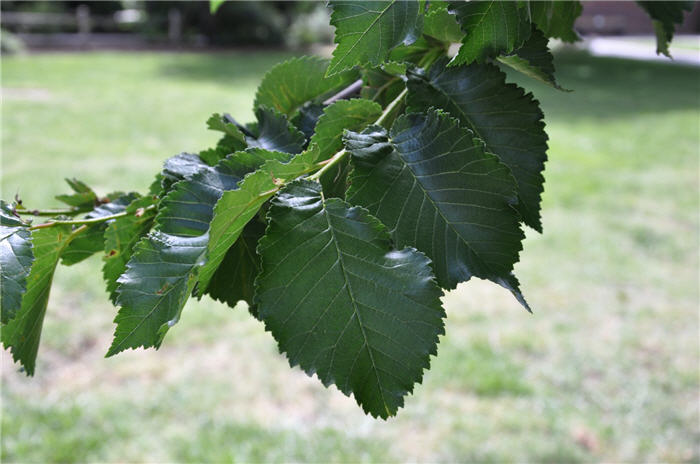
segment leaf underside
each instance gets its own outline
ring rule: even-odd
[[[497,60],[534,79],[538,80],[559,90],[568,91],[560,86],[556,81],[554,74],[555,70],[553,62],[553,56],[549,50],[548,45],[548,39],[537,29],[534,27],[530,38],[519,48],[512,54],[499,56]]]
[[[695,2],[691,1],[676,1],[672,2],[668,1],[638,1],[637,3],[645,10],[652,19],[657,39],[657,54],[663,54],[670,57],[669,45],[673,37],[675,30],[675,24],[681,25],[683,21],[684,11],[692,11]]]
[[[262,272],[256,283],[259,315],[293,366],[298,365],[310,375],[315,373],[326,386],[333,382],[345,395],[352,393],[365,412],[384,418],[393,415],[403,404],[403,398],[422,378],[423,370],[429,367],[429,356],[437,353],[438,336],[443,333],[443,311],[440,305],[441,290],[434,281],[428,259],[422,254],[410,248],[394,250],[386,228],[362,208],[351,206],[339,199],[323,200],[320,184],[310,181],[298,181],[289,185],[273,199],[268,215],[269,225],[258,249],[262,260]]]

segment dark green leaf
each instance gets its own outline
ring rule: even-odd
[[[671,57],[668,47],[673,38],[675,30],[674,24],[680,25],[683,21],[684,11],[692,11],[695,2],[691,1],[638,1],[637,3],[646,11],[653,21],[657,39],[657,54],[662,54]]]
[[[295,127],[304,134],[305,138],[310,139],[313,135],[315,127],[319,117],[323,114],[324,108],[323,104],[314,103],[307,104],[300,108],[297,114],[293,119],[292,122]]]
[[[73,265],[86,259],[95,253],[103,251],[104,247],[104,234],[108,225],[108,221],[102,223],[91,225],[74,239],[67,246],[61,255],[61,264],[66,265]],[[128,194],[123,195],[108,203],[102,204],[86,215],[84,219],[90,219],[114,215],[125,211],[127,206],[139,196],[136,192],[132,192]]]
[[[398,1],[347,1],[331,0],[329,4],[333,10],[330,23],[335,27],[335,42],[338,44],[333,53],[333,57],[327,71],[328,76],[358,65],[378,65],[387,59],[391,50],[401,44],[410,44],[420,36],[421,25],[418,2],[414,0]]]
[[[264,107],[260,107],[255,111],[258,122],[256,130],[255,137],[248,137],[247,141],[250,147],[257,147],[272,151],[276,151],[295,154],[302,151],[306,140],[303,134],[297,129],[287,120],[286,116],[273,109]]]
[[[505,74],[493,65],[476,65],[447,68],[445,59],[435,63],[430,69],[427,76],[412,74],[408,83],[409,92],[407,102],[410,111],[418,111],[437,106],[447,111],[486,143],[487,151],[496,154],[511,170],[518,184],[519,201],[517,208],[526,224],[538,231],[542,230],[539,211],[544,179],[542,173],[547,156],[547,136],[544,130],[543,115],[536,100],[515,84],[505,84]]]
[[[241,234],[234,244],[228,251],[220,265],[214,274],[207,288],[206,293],[215,299],[234,307],[238,301],[243,300],[252,308],[254,291],[254,282],[260,270],[260,259],[256,252],[258,240],[263,236],[265,229],[265,224],[253,218],[244,228]]]
[[[22,295],[27,291],[27,279],[35,256],[32,251],[31,236],[28,225],[13,214],[12,209],[6,202],[0,200],[0,317],[3,324],[14,318],[21,306]]]
[[[31,232],[31,240],[35,259],[27,278],[27,290],[22,298],[21,307],[14,318],[7,325],[3,327],[1,336],[3,345],[11,350],[14,362],[20,362],[28,375],[33,375],[41,334],[44,317],[46,311],[53,275],[61,253],[73,237],[70,226],[66,225],[56,225],[51,227],[36,229]]]
[[[313,56],[306,56],[293,58],[274,67],[265,75],[257,91],[254,107],[258,108],[262,106],[272,108],[289,117],[293,116],[305,103],[312,101],[317,103],[358,79],[359,75],[356,71],[349,71],[335,74],[329,77],[325,77],[328,66],[328,60]]]
[[[519,2],[493,0],[489,1],[450,2],[450,11],[454,13],[465,35],[458,53],[452,61],[450,65],[463,64],[468,64],[474,61],[482,63],[488,59],[503,54],[508,54],[520,46],[529,38],[531,31],[528,8]]]
[[[159,346],[168,329],[178,321],[183,307],[196,284],[198,271],[205,261],[208,238],[208,231],[215,204],[225,190],[235,189],[240,180],[274,154],[263,150],[250,150],[232,155],[223,160],[215,167],[205,166],[187,179],[176,183],[160,204],[155,221],[156,230],[137,243],[125,271],[118,280],[117,303],[121,307],[115,319],[116,326],[114,340],[106,356],[113,355],[128,348]]]
[[[93,190],[83,182],[76,179],[65,179],[66,181],[75,193],[72,194],[58,195],[55,198],[60,201],[74,207],[80,208],[91,207],[95,205],[98,201],[97,196]]]
[[[315,145],[311,145],[306,151],[295,156],[287,161],[282,158],[268,160],[253,173],[247,175],[240,184],[238,189],[226,191],[216,205],[211,223],[207,256],[207,260],[199,273],[199,294],[202,295],[207,288],[214,273],[223,260],[231,246],[235,243],[246,224],[256,215],[265,202],[271,198],[279,189],[283,182],[295,179],[300,176],[318,169],[316,162],[319,156],[319,148]]]
[[[464,35],[456,19],[455,15],[448,11],[448,1],[430,1],[429,10],[425,16],[423,33],[442,41],[449,42],[460,42]]]
[[[497,60],[530,77],[549,85],[559,90],[567,91],[558,85],[554,76],[554,70],[553,57],[548,48],[548,40],[538,29],[533,28],[531,36],[523,45],[512,54],[499,56]]]
[[[574,42],[580,40],[578,33],[574,30],[574,24],[576,20],[580,15],[582,11],[582,6],[580,2],[576,0],[565,1],[553,0],[547,0],[543,1],[530,1],[530,6],[532,22],[536,24],[546,37],[550,37],[559,38],[566,42]]]
[[[207,165],[197,154],[181,153],[166,160],[163,168],[161,174],[162,193],[167,193],[176,182],[190,177]]]
[[[427,257],[413,249],[395,250],[385,227],[362,208],[351,206],[339,199],[323,199],[320,184],[304,180],[288,185],[273,201],[268,214],[269,226],[258,248],[262,262],[262,272],[256,283],[256,300],[260,317],[286,354],[291,365],[300,365],[309,375],[316,374],[325,385],[333,383],[347,395],[351,393],[367,413],[384,418],[394,415],[404,402],[404,398],[422,378],[424,369],[429,368],[429,356],[437,353],[438,336],[444,332],[440,298],[443,291],[436,285]]]
[[[121,217],[110,222],[104,232],[104,254],[103,276],[107,284],[107,288],[111,301],[116,304],[117,292],[117,279],[126,269],[126,265],[132,254],[135,244],[151,229],[156,212],[156,208],[151,208],[158,199],[150,194],[149,196],[136,199],[125,209],[130,215]]]
[[[351,154],[354,168],[347,196],[349,203],[363,206],[389,227],[397,247],[414,246],[431,258],[440,287],[451,289],[474,276],[491,280],[510,290],[527,309],[512,271],[518,257],[524,235],[520,228],[518,215],[511,205],[516,201],[515,184],[509,169],[494,156],[485,152],[481,141],[475,138],[472,132],[458,125],[458,121],[439,111],[431,110],[426,114],[414,113],[398,117],[389,135],[380,126],[372,126],[361,134],[347,132],[345,145]]]

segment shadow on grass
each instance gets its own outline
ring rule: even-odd
[[[231,84],[239,80],[248,80],[253,79],[257,80],[275,64],[286,60],[294,56],[294,53],[272,49],[262,49],[257,51],[249,50],[245,51],[174,55],[173,59],[165,61],[160,68],[160,76],[167,79],[209,81],[220,84]]]
[[[574,120],[579,118],[616,119],[646,113],[661,113],[680,110],[697,110],[700,99],[700,68],[672,63],[639,61],[616,58],[594,57],[586,53],[566,51],[555,55],[556,76],[560,85],[574,91],[567,95],[513,72],[509,72],[509,79],[532,91],[540,101],[548,120],[559,118]]]

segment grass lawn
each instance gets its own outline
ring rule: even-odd
[[[57,271],[34,379],[19,374],[6,352],[2,361],[2,462],[399,461],[464,462],[699,461],[699,410],[698,280],[700,73],[696,68],[562,54],[557,59],[560,83],[575,93],[561,93],[522,78],[543,104],[551,141],[543,213],[545,235],[529,231],[517,272],[535,315],[529,315],[501,288],[479,280],[463,284],[446,296],[447,328],[432,368],[396,418],[385,422],[367,418],[353,400],[288,366],[268,332],[241,307],[232,309],[206,299],[189,303],[159,351],[131,351],[103,360],[113,332],[114,308],[109,304],[101,279],[99,258]],[[9,199],[18,191],[28,207],[58,207],[52,196],[66,191],[62,178],[76,176],[103,193],[117,189],[145,190],[166,156],[210,146],[218,136],[204,129],[210,113],[226,111],[243,121],[252,119],[251,107],[258,79],[284,54],[212,54],[93,53],[2,58],[2,198]]]

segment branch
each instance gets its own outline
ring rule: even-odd
[[[65,215],[72,216],[77,215],[82,213],[86,213],[91,211],[91,209],[71,208],[67,209],[54,209],[40,210],[36,209],[32,210],[26,209],[15,209],[16,214],[39,216],[50,216]]]
[[[324,101],[322,105],[329,105],[337,101],[348,97],[354,94],[361,89],[363,83],[363,79],[359,79],[354,82],[336,94]]]
[[[108,216],[104,216],[80,220],[57,220],[32,226],[28,229],[32,230],[51,227],[57,225],[92,225],[127,216],[132,213],[125,211]],[[152,205],[145,208],[138,209],[133,214],[140,217],[145,211],[153,209],[157,206]]]

